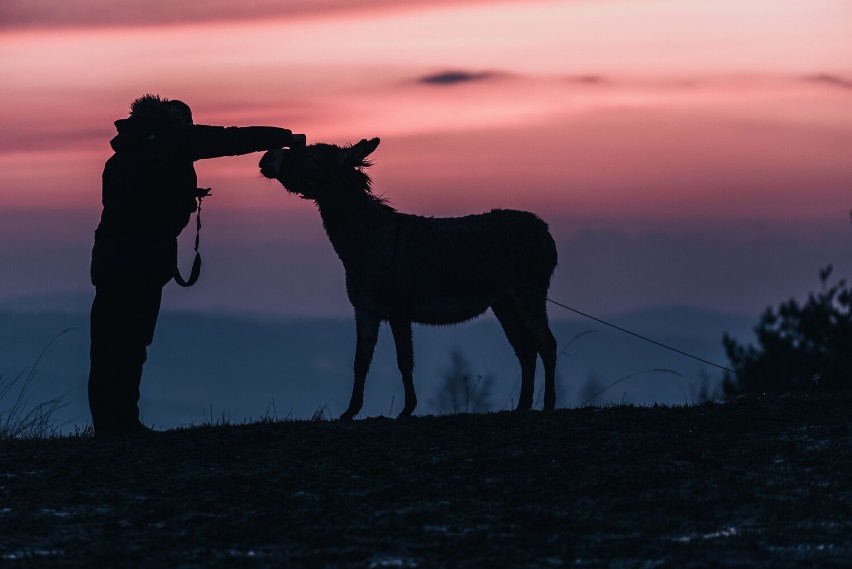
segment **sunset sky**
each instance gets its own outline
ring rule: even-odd
[[[552,297],[601,314],[672,304],[750,314],[817,286],[817,270],[833,262],[838,276],[852,278],[852,2],[845,0],[573,0],[558,1],[372,0],[213,1],[3,0],[0,13],[0,300],[30,295],[88,292],[88,254],[100,211],[100,176],[117,119],[126,117],[131,100],[149,91],[190,103],[197,123],[229,125],[273,124],[306,133],[310,142],[344,143],[381,136],[371,172],[376,190],[402,211],[432,215],[461,215],[499,207],[533,210],[550,224],[561,251]],[[167,290],[166,307],[324,315],[348,315],[340,267],[327,243],[314,208],[258,175],[258,154],[196,163],[200,183],[215,194],[205,204],[202,243],[206,272],[193,292]],[[188,267],[192,235],[183,233],[182,256]]]

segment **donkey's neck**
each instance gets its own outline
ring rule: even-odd
[[[394,211],[365,191],[352,191],[350,187],[330,191],[331,198],[317,199],[317,206],[326,232],[335,250],[345,265],[374,246],[374,240],[387,232],[393,223]]]

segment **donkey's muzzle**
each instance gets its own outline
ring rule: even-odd
[[[284,159],[285,151],[281,149],[274,149],[266,152],[262,157],[259,163],[261,174],[265,177],[274,179],[279,175]]]

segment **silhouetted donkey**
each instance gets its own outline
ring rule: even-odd
[[[416,406],[413,372],[412,322],[441,325],[458,323],[475,318],[491,307],[519,359],[523,375],[517,410],[531,409],[537,354],[542,358],[545,375],[544,409],[551,410],[555,407],[556,341],[549,328],[545,299],[557,261],[556,247],[545,222],[530,212],[495,209],[488,213],[457,218],[433,218],[400,213],[372,193],[370,177],[360,169],[372,165],[366,159],[381,142],[376,138],[345,147],[319,143],[300,149],[270,150],[259,161],[262,175],[278,179],[287,191],[316,202],[327,234],[345,269],[347,294],[355,310],[357,337],[352,398],[341,419],[351,419],[362,409],[365,380],[372,359],[381,321],[390,322],[405,393],[405,405],[399,417],[411,416]]]

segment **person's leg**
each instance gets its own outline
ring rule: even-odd
[[[147,357],[147,348],[152,342],[162,295],[162,288],[158,286],[129,286],[112,285],[97,287],[91,314],[91,365],[89,379],[89,403],[95,432],[102,434],[129,432],[140,429],[138,402],[140,395],[139,391],[143,367]]]

